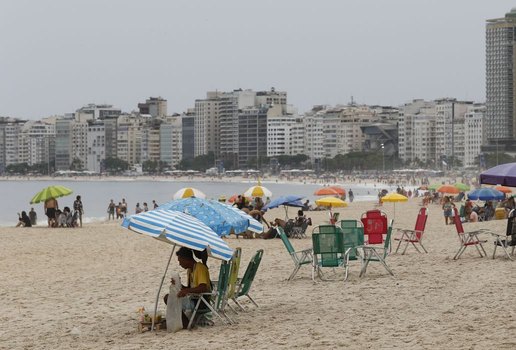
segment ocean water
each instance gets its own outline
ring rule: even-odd
[[[142,206],[145,201],[152,210],[152,200],[156,200],[159,205],[172,200],[173,193],[184,187],[194,187],[205,193],[208,198],[217,199],[223,195],[227,198],[235,194],[240,194],[244,192],[251,186],[256,184],[255,180],[243,181],[229,180],[225,182],[198,181],[172,181],[168,180],[144,181],[131,179],[111,181],[112,180],[92,181],[57,179],[48,181],[36,180],[24,180],[20,181],[8,180],[0,181],[0,192],[2,199],[0,203],[0,226],[14,226],[18,221],[17,213],[24,210],[28,212],[33,206],[37,213],[39,225],[46,225],[46,219],[43,208],[43,203],[31,205],[30,201],[35,194],[47,186],[59,184],[73,189],[73,194],[65,197],[58,198],[59,209],[68,206],[72,209],[76,195],[81,195],[85,213],[83,219],[83,223],[107,220],[107,208],[111,198],[118,204],[124,197],[128,204],[129,214],[133,214],[137,201]],[[266,187],[273,193],[273,197],[292,194],[302,195],[312,203],[318,198],[312,194],[323,185],[318,184],[291,182],[262,181],[262,185]],[[346,190],[353,189],[356,201],[369,200],[374,200],[380,187],[370,184],[352,185],[341,184]]]

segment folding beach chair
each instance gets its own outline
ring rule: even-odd
[[[364,228],[364,234],[366,238],[365,244],[382,244],[384,241],[384,235],[386,235],[388,230],[387,219],[387,215],[383,212],[379,210],[371,210],[362,214],[361,219],[362,224]]]
[[[361,222],[356,220],[342,220],[339,222],[342,232],[343,230],[343,241],[346,257],[346,280],[348,273],[349,265],[349,261],[355,261],[360,259],[360,256],[358,254],[357,247],[364,245],[364,231]]]
[[[276,229],[294,263],[295,267],[288,279],[289,281],[293,279],[301,267],[302,266],[307,264],[311,264],[313,260],[312,249],[307,249],[299,251],[295,251],[289,239],[283,229],[279,225]]]
[[[394,274],[387,264],[386,259],[391,249],[391,239],[393,220],[391,220],[390,225],[385,227],[385,231],[382,232],[384,221],[386,217],[384,213],[374,213],[366,219],[362,218],[362,222],[366,221],[367,226],[364,224],[364,234],[369,237],[368,241],[363,245],[357,248],[359,250],[362,261],[362,268],[360,273],[360,277],[364,276],[370,262],[380,262],[392,277]]]
[[[415,227],[413,230],[409,229],[397,229],[401,234],[401,236],[394,238],[397,241],[399,241],[395,253],[397,253],[402,243],[405,243],[405,247],[402,253],[404,255],[410,243],[415,248],[417,252],[420,252],[416,244],[417,243],[419,244],[425,253],[428,253],[424,246],[423,247],[422,241],[428,215],[428,210],[425,206],[419,210],[416,221]]]
[[[312,233],[313,253],[313,260],[312,279],[314,282],[316,273],[321,280],[330,280],[322,273],[322,268],[332,268],[335,273],[335,268],[341,267],[345,267],[345,280],[347,277],[347,260],[344,245],[344,236],[342,230],[338,227],[334,225],[321,225],[316,227],[315,227]]]
[[[478,234],[487,232],[486,230],[482,230],[472,231],[465,233],[462,224],[457,208],[453,208],[454,212],[454,216],[453,218],[460,243],[460,247],[453,259],[455,260],[459,258],[468,246],[475,246],[477,250],[481,257],[487,256],[487,255],[482,245],[484,243],[487,241],[482,241],[478,238]]]
[[[257,307],[259,307],[257,303],[253,300],[249,293],[255,278],[256,274],[261,262],[263,254],[263,249],[259,249],[251,259],[243,276],[238,282],[237,290],[235,294],[231,299],[236,304],[240,307],[241,310],[245,310],[238,300],[238,299],[242,297],[246,297]]]
[[[242,251],[241,247],[236,247],[233,256],[231,260],[230,274],[229,275],[228,290],[224,303],[226,305],[221,305],[224,310],[226,306],[230,307],[236,314],[236,310],[227,302],[232,299],[236,296],[238,277],[239,271]]]
[[[511,260],[513,260],[511,255],[513,255],[516,247],[516,211],[513,209],[508,215],[506,232],[506,236],[496,234],[492,232],[489,233],[495,238],[494,244],[493,259],[495,258],[497,247],[501,247],[505,253],[507,257]],[[507,248],[513,247],[510,255]]]
[[[224,313],[223,306],[225,302],[228,289],[230,270],[231,263],[223,261],[221,264],[218,281],[216,288],[209,293],[189,294],[192,298],[197,298],[197,301],[191,316],[187,329],[191,329],[197,322],[200,316],[211,311],[213,315],[216,315],[224,324],[231,324],[234,322]],[[202,303],[206,308],[204,309],[199,309]]]
[[[308,219],[305,218],[300,226],[293,226],[291,233],[291,237],[293,238],[297,238],[301,239],[302,238],[306,238],[306,231],[308,227],[311,223],[311,219],[308,218]]]

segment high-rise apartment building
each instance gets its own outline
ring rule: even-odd
[[[183,151],[183,140],[184,140],[182,132],[183,122],[183,118],[179,115],[166,117],[164,121],[160,126],[160,160],[173,167],[177,166],[182,159]]]
[[[140,114],[147,114],[153,117],[159,117],[164,118],[167,114],[167,100],[160,97],[151,97],[144,103],[139,103],[138,106]]]
[[[464,161],[463,163],[464,167],[477,167],[479,159],[478,158],[481,152],[481,146],[485,144],[485,133],[483,124],[485,119],[485,105],[481,104],[476,104],[469,107],[467,113],[465,114],[464,133]]]
[[[516,138],[516,75],[514,71],[516,67],[516,8],[514,8],[502,18],[487,20],[486,27],[486,126],[488,140],[507,140]]]

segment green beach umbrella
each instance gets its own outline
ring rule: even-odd
[[[467,185],[463,183],[458,182],[453,185],[453,186],[457,188],[461,191],[466,192],[464,191],[468,191],[470,190],[470,186]]]
[[[50,186],[42,190],[35,195],[32,199],[30,203],[31,204],[36,204],[41,202],[45,202],[48,199],[53,198],[57,198],[69,195],[73,192],[72,190],[66,187],[58,185],[54,185],[56,186]]]
[[[436,190],[442,185],[440,184],[433,184],[427,187],[429,188],[427,189],[435,191]]]

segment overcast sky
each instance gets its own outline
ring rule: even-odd
[[[151,95],[168,99],[168,113],[183,111],[193,106],[195,98],[203,98],[208,90],[230,91],[238,88],[260,90],[276,89],[288,92],[288,101],[304,112],[315,104],[348,103],[352,95],[358,103],[396,105],[418,98],[452,97],[483,102],[485,98],[485,20],[504,16],[516,3],[508,0],[253,0],[144,0],[3,0],[0,4],[0,115],[34,119],[73,111],[88,103],[109,103],[129,112]]]

